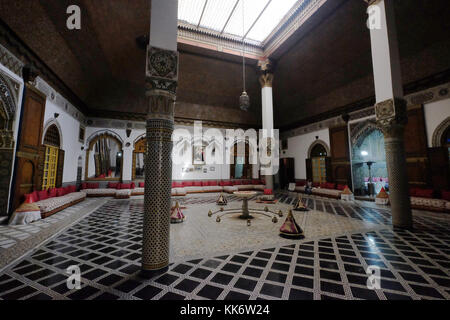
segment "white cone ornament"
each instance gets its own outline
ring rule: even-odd
[[[176,202],[176,204],[174,208],[172,208],[171,215],[170,219],[171,223],[180,223],[184,222],[185,218],[185,217],[181,210],[180,206],[178,202]]]
[[[342,193],[341,195],[341,199],[345,201],[352,201],[354,200],[354,196],[352,192],[348,186],[345,186],[345,188]]]
[[[375,200],[375,203],[381,205],[388,205],[389,203],[389,196],[385,190],[386,189],[382,188],[381,189]]]
[[[280,236],[286,238],[295,239],[299,239],[304,238],[303,231],[300,227],[296,222],[293,215],[292,210],[290,210],[288,215],[285,221],[280,229]]]
[[[302,197],[299,194],[298,200],[294,208],[295,211],[308,211],[307,207],[306,207],[304,202],[303,201]]]
[[[220,206],[224,206],[227,205],[227,200],[225,196],[223,194],[222,192],[216,202],[216,204]]]

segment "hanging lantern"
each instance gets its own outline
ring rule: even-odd
[[[246,87],[245,66],[245,21],[244,6],[244,2],[242,2],[242,13],[243,27],[242,48],[242,55],[243,61],[242,59],[243,69],[243,91],[239,99],[239,103],[240,109],[244,111],[248,111],[250,106],[250,98],[247,93],[246,91]]]
[[[250,106],[250,98],[247,93],[247,92],[244,91],[240,97],[239,101],[240,105],[240,109],[244,111],[248,111],[248,110]]]

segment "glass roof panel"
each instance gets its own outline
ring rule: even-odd
[[[197,26],[201,17],[206,0],[179,0],[178,13],[178,19],[185,22]]]
[[[236,36],[243,37],[242,11],[244,4],[245,20],[244,33],[248,33],[246,38],[252,40],[262,43],[272,32],[289,12],[297,2],[301,2],[306,0],[179,0],[179,20],[189,24],[195,27],[199,26],[203,28]]]
[[[208,0],[205,10],[204,15],[200,24],[201,27],[221,32],[223,29],[229,17],[230,16],[235,5],[239,0]]]
[[[244,29],[246,33],[255,21],[262,11],[267,4],[269,0],[241,0],[239,3],[228,24],[224,31],[226,33],[234,35],[243,36],[243,29],[242,25],[243,21],[242,14],[242,3],[244,3],[244,14],[245,18]]]
[[[273,0],[269,5],[266,10],[262,15],[250,32],[248,33],[247,38],[261,42],[262,42],[268,37],[290,10],[297,2],[299,0]]]

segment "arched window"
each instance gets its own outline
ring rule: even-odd
[[[233,162],[231,166],[231,175],[232,179],[252,179],[252,172],[253,168],[250,162],[250,156],[249,152],[250,150],[248,142],[239,142],[234,145],[232,150]]]
[[[449,157],[449,161],[450,159],[450,126],[445,130],[447,131],[443,134],[441,144],[443,147],[448,149]]]
[[[45,150],[43,171],[42,190],[46,190],[50,188],[55,188],[57,183],[58,166],[58,162],[60,143],[60,135],[57,126],[53,124],[48,128],[44,137],[44,144]]]
[[[311,151],[311,158],[326,157],[327,157],[327,152],[324,146],[320,144],[316,144]]]
[[[142,138],[135,142],[134,146],[133,157],[132,170],[132,174],[133,180],[136,179],[144,179],[145,177],[145,166],[144,166],[146,147],[146,139],[147,138],[143,137]]]

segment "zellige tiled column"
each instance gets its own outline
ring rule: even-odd
[[[169,245],[170,223],[172,164],[172,136],[174,125],[174,112],[178,75],[177,28],[177,17],[178,1],[152,0],[150,43],[147,52],[146,75],[148,105],[146,127],[147,148],[145,158],[145,180],[144,213],[142,253],[142,276],[148,278],[164,272],[168,269],[169,261]]]

